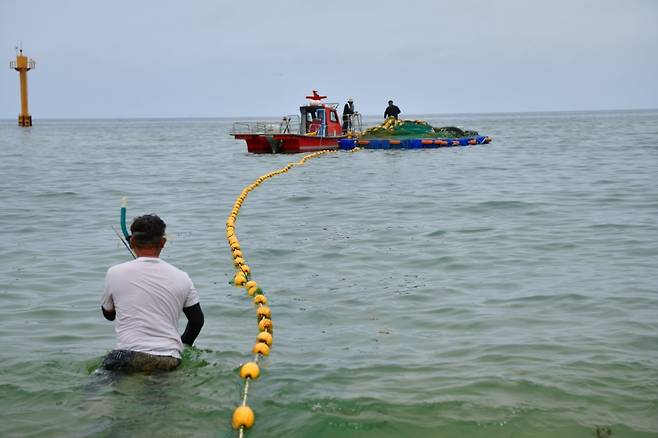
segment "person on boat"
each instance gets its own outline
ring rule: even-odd
[[[350,97],[344,107],[342,118],[343,123],[342,128],[343,135],[349,131],[353,131],[352,121],[352,117],[355,113],[353,99]]]
[[[110,267],[105,278],[105,288],[101,303],[102,313],[107,320],[114,321],[118,340],[116,348],[107,355],[101,365],[102,369],[114,371],[136,371],[173,370],[180,364],[183,345],[192,346],[204,323],[204,316],[200,306],[198,294],[188,274],[159,258],[161,252],[166,242],[165,233],[166,224],[159,216],[151,214],[137,217],[131,225],[130,245],[137,257],[133,260]],[[188,320],[184,333],[180,335],[177,328],[181,310]]]
[[[392,100],[388,100],[388,105],[386,109],[384,115],[385,120],[389,117],[393,117],[398,120],[398,115],[401,113],[400,108],[395,105],[394,104]]]

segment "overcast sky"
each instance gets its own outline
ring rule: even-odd
[[[30,72],[30,111],[35,118],[276,116],[295,112],[313,88],[342,104],[350,95],[355,98],[356,109],[365,114],[381,114],[390,98],[407,114],[658,108],[658,0],[420,0],[394,1],[378,0],[329,1],[119,0],[105,1],[83,0],[0,0],[0,52],[7,63],[0,77],[0,118],[15,118],[19,111],[18,74],[7,67],[15,55],[14,46],[21,41],[26,54],[37,61],[37,70]]]

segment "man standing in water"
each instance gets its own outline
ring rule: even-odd
[[[385,120],[389,117],[393,117],[398,120],[398,115],[401,113],[400,108],[395,105],[394,104],[392,100],[388,100],[388,105],[386,109],[384,115]]]
[[[136,371],[173,370],[180,364],[183,344],[192,346],[204,323],[204,316],[199,303],[198,294],[188,274],[158,258],[166,242],[165,233],[166,224],[159,216],[151,214],[135,218],[131,226],[130,246],[138,257],[134,260],[113,266],[107,271],[101,309],[105,318],[111,321],[116,319],[117,347],[106,356],[100,368],[108,370]],[[181,310],[189,320],[184,333],[179,335],[177,326]]]

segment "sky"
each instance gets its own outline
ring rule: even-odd
[[[390,98],[407,114],[425,114],[658,108],[658,0],[410,0],[312,1],[128,0],[0,0],[0,51],[6,62],[4,72],[0,71],[0,119],[15,119],[20,109],[18,73],[9,69],[9,61],[15,59],[15,45],[22,44],[25,54],[37,61],[37,68],[29,73],[30,112],[34,118],[275,117],[296,112],[313,88],[340,104],[353,96],[357,110],[364,114],[382,114]]]

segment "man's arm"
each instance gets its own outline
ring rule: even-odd
[[[116,317],[116,311],[113,298],[109,287],[107,275],[106,275],[104,292],[101,301],[101,307],[102,313],[105,318],[110,321],[114,321]]]
[[[106,310],[102,305],[101,308],[103,315],[106,319],[110,321],[114,321],[116,317],[116,313],[115,309],[109,310],[110,311]]]
[[[195,340],[199,334],[204,324],[204,316],[199,303],[197,303],[189,307],[183,308],[183,311],[188,320],[185,330],[181,337],[182,342],[187,345],[192,346]]]

